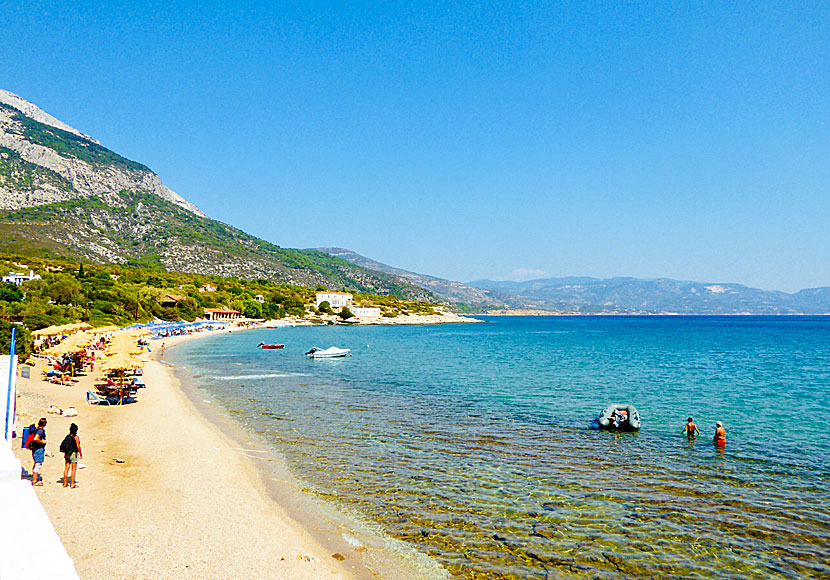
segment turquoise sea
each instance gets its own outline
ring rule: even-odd
[[[368,521],[434,559],[456,578],[830,578],[830,317],[492,317],[484,323],[435,326],[297,327],[220,334],[169,349],[165,359],[183,370],[202,393],[285,456],[292,471],[321,498]],[[633,403],[644,423],[640,433],[614,434],[589,430],[589,422],[610,402]],[[311,347],[350,347],[353,357],[311,361],[302,355]],[[721,453],[710,443],[717,419],[725,424],[728,443]],[[703,436],[690,441],[680,434],[687,416],[693,416]],[[255,347],[260,341],[286,343],[285,350],[263,351]]]

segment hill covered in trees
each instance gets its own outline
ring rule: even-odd
[[[95,265],[64,260],[5,255],[0,257],[0,272],[32,270],[42,278],[25,282],[19,287],[7,282],[0,283],[0,321],[22,325],[28,332],[52,325],[84,320],[95,326],[114,324],[121,326],[154,319],[173,320],[192,320],[203,317],[205,308],[232,308],[251,318],[279,319],[289,315],[304,316],[315,314],[315,292],[329,289],[321,285],[314,288],[304,286],[278,283],[264,279],[251,279],[171,272],[118,265]],[[362,306],[378,306],[385,316],[392,317],[402,314],[431,312],[434,304],[364,293],[354,293],[355,302]]]
[[[398,276],[374,271],[318,251],[283,248],[208,217],[195,206],[162,184],[160,178],[144,165],[121,156],[12,93],[0,90],[0,252],[30,258],[63,258],[95,264],[108,264],[254,280],[265,279],[284,284],[313,287],[318,285],[417,300],[432,300],[432,293]]]

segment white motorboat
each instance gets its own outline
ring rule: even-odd
[[[312,358],[330,358],[345,357],[350,351],[350,349],[345,349],[332,346],[326,349],[321,349],[317,347],[314,347],[305,354]]]

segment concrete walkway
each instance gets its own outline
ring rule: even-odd
[[[4,580],[30,580],[34,578],[45,580],[80,580],[73,564],[41,504],[30,481],[21,479],[21,464],[13,454],[7,442],[0,440],[0,535],[0,577]]]
[[[30,481],[21,479],[21,464],[12,451],[12,443],[20,444],[20,439],[12,439],[11,430],[13,403],[16,399],[16,357],[0,356],[0,416],[2,423],[0,430],[0,580],[80,580],[76,570],[53,526],[41,504]]]

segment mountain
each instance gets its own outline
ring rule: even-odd
[[[648,280],[633,278],[600,279],[591,277],[565,277],[535,280],[525,282],[478,280],[466,284],[415,273],[378,262],[348,249],[330,247],[317,250],[370,269],[395,275],[428,290],[446,301],[479,307],[483,310],[528,310],[564,314],[814,314],[830,314],[830,288],[807,289],[794,294],[756,289],[737,284],[688,282],[665,279]]]
[[[486,291],[492,298],[514,308],[534,309],[561,313],[670,314],[771,314],[830,314],[830,288],[818,288],[803,290],[793,294],[776,291],[766,291],[737,284],[692,282],[663,279],[614,278],[610,279],[582,278],[571,277],[534,280],[523,282],[497,282],[483,279],[468,284]]]
[[[109,204],[112,195],[124,190],[132,190],[150,192],[198,215],[205,216],[198,208],[162,184],[160,178],[144,165],[124,158],[105,148],[97,141],[60,121],[15,94],[0,89],[0,209],[15,209],[96,196]]]
[[[313,287],[319,285],[418,300],[434,300],[432,293],[392,274],[376,272],[318,251],[282,248],[210,218],[192,204],[162,184],[161,179],[147,167],[116,154],[92,138],[62,122],[11,92],[0,90],[0,252],[19,255],[59,256],[95,263],[131,264],[175,271],[269,280]]]
[[[361,255],[345,248],[329,247],[314,249],[368,269],[396,276],[427,290],[445,301],[483,307],[501,307],[504,303],[490,296],[490,292],[461,283],[405,270],[387,265]]]

